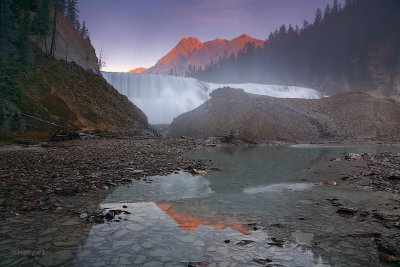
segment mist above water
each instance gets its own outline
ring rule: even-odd
[[[312,89],[292,86],[269,85],[248,83],[246,84],[219,84],[203,82],[194,78],[155,74],[138,74],[132,73],[102,72],[103,77],[122,94],[126,96],[147,115],[150,124],[167,124],[171,123],[174,117],[194,109],[209,99],[209,93],[218,88],[226,86],[243,89],[247,92],[257,94],[280,98],[293,98],[316,99],[323,97],[318,91]]]

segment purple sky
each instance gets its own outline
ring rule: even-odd
[[[203,42],[217,38],[232,39],[244,33],[255,38],[266,39],[269,33],[283,24],[302,25],[304,20],[313,21],[316,8],[320,7],[322,11],[328,3],[332,5],[333,0],[80,0],[80,21],[85,20],[90,33],[92,44],[98,53],[102,44],[107,64],[105,71],[126,71],[138,67],[151,67],[160,58],[173,48],[180,39],[187,36],[196,36]]]

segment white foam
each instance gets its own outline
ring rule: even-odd
[[[243,88],[246,92],[280,98],[294,98],[317,99],[323,96],[317,91],[312,89],[292,86],[269,85],[249,83],[241,84],[219,84],[203,82],[194,78],[155,74],[141,74],[110,72],[102,72],[103,77],[121,93],[125,95],[147,115],[150,124],[168,124],[172,122],[173,118],[183,113],[194,109],[209,99],[209,94],[215,89],[227,86],[234,88]]]

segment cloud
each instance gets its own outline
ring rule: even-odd
[[[186,6],[182,8],[187,11],[211,9],[222,8],[229,8],[227,9],[240,5],[246,5],[254,3],[261,0],[202,0],[200,1],[189,1],[192,3],[194,2],[195,4],[189,4],[189,6]]]
[[[189,5],[187,1],[186,4],[172,10],[174,14],[184,19],[193,21],[201,24],[218,25],[227,25],[236,26],[241,24],[245,20],[250,21],[255,19],[254,15],[253,15],[248,7],[257,1],[261,0],[204,0],[202,1],[190,1]]]

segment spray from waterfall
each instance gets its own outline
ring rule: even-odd
[[[183,113],[194,109],[209,99],[209,93],[215,89],[226,86],[234,88],[242,88],[247,92],[281,98],[298,98],[315,99],[323,97],[318,91],[312,89],[290,86],[268,85],[247,83],[249,84],[218,84],[203,82],[193,78],[156,74],[140,74],[130,73],[102,72],[103,77],[121,93],[125,95],[147,115],[150,124],[168,124],[172,122],[173,118]]]

